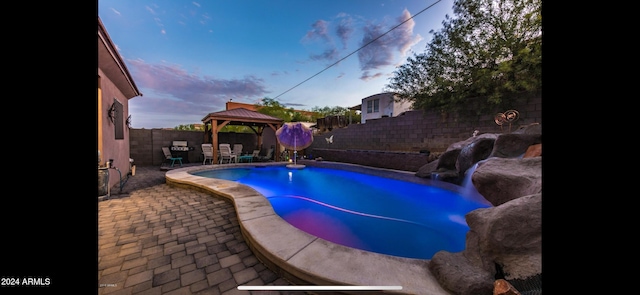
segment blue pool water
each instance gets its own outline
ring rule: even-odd
[[[320,238],[342,245],[379,253],[410,258],[429,259],[438,251],[458,252],[464,250],[466,234],[469,230],[464,217],[469,212],[476,209],[489,207],[490,205],[462,196],[455,192],[437,187],[343,170],[308,166],[303,169],[290,169],[283,166],[267,166],[265,167],[233,168],[195,172],[195,175],[235,181],[253,188],[265,196],[270,202],[276,213],[293,226]]]

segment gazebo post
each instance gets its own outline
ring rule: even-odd
[[[210,127],[210,122],[208,121],[209,122],[205,122],[204,127],[203,139],[203,143],[210,143],[211,138],[209,133],[211,132]]]
[[[279,162],[280,160],[280,152],[281,154],[280,147],[280,142],[279,144],[278,140],[276,136],[276,143],[275,152],[276,150],[275,156],[274,158],[276,162]],[[276,124],[275,129],[276,132],[281,126],[280,124]]]
[[[218,163],[218,127],[217,120],[211,120],[211,124],[212,128],[211,127],[212,137],[213,159],[213,163]]]
[[[261,150],[262,148],[262,136],[264,127],[258,127],[257,138],[257,149]]]
[[[253,127],[255,126],[249,126],[250,129],[256,134],[257,138],[257,144],[255,149],[261,150],[262,148],[262,135],[264,127],[262,126],[257,126],[257,130]]]

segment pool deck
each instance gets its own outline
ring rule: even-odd
[[[263,165],[287,165],[286,161],[278,163],[246,163],[215,165],[201,165],[170,170],[165,173],[167,186],[188,188],[209,193],[215,196],[228,199],[234,206],[242,236],[256,257],[277,274],[296,285],[334,285],[357,286],[402,286],[402,290],[386,290],[390,294],[451,294],[440,286],[428,269],[428,260],[404,258],[365,251],[336,244],[311,235],[292,226],[276,214],[269,202],[262,194],[247,186],[231,181],[202,177],[191,174],[196,171],[236,167]],[[399,178],[416,179],[413,173],[405,173],[384,169],[370,168],[356,165],[325,162],[312,163],[308,161],[302,161],[298,164],[321,165],[325,166],[338,165],[356,171],[365,169],[384,176],[394,175]]]

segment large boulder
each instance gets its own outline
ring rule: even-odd
[[[415,176],[423,178],[431,178],[432,174],[432,172],[436,171],[438,166],[439,162],[438,160],[434,160],[420,167],[418,171],[415,174]]]
[[[496,139],[493,150],[489,157],[500,157],[505,158],[522,157],[523,155],[531,145],[542,144],[542,129],[540,124],[535,123],[520,127],[520,128],[510,133],[500,134]]]
[[[482,135],[468,138],[467,140],[461,141],[450,145],[445,152],[440,155],[435,161],[426,164],[419,168],[415,175],[419,177],[428,178],[460,184],[464,178],[465,172],[477,162],[488,157],[493,149],[493,143],[498,135],[494,134],[482,134]]]
[[[440,156],[437,162],[436,171],[456,170],[456,163],[462,149],[463,148],[457,148],[455,149],[449,149]]]
[[[460,177],[464,177],[464,176],[468,169],[472,167],[476,163],[489,157],[494,147],[495,138],[479,138],[473,141],[469,144],[461,149],[460,153],[456,162],[456,169]]]
[[[541,232],[542,222],[542,194],[538,193],[514,199],[499,206],[474,210],[465,216],[470,229],[467,236],[478,243],[468,245],[465,251],[477,253],[483,260],[481,264],[485,266],[492,264],[500,266],[507,280],[530,278],[542,272],[542,262],[541,258],[542,236]]]
[[[456,165],[461,149],[450,149],[445,152],[436,160],[424,165],[417,171],[415,175],[419,177],[428,178],[455,183],[459,183],[459,173],[457,172]]]
[[[530,146],[526,151],[523,157],[523,158],[536,157],[542,156],[542,145],[541,143],[539,144],[535,144]]]
[[[449,147],[445,150],[448,151],[458,149],[462,149],[475,141],[483,139],[493,139],[495,140],[500,134],[489,133],[485,133],[475,136],[469,137],[468,139],[458,142],[452,144],[448,146]]]
[[[539,193],[542,191],[542,157],[520,158],[504,158],[492,157],[480,162],[471,177],[471,181],[478,192],[488,201],[495,206],[499,205],[522,196]]]
[[[473,167],[476,163],[482,160],[493,157],[508,158],[521,158],[531,146],[537,146],[542,143],[541,124],[534,123],[534,124],[525,125],[510,133],[500,134],[487,133],[474,136],[462,141],[451,144],[446,150],[436,161],[428,163],[419,168],[415,175],[419,177],[436,179],[449,182],[456,184],[461,184],[469,168]]]
[[[494,145],[494,149],[488,157],[496,157],[507,158],[522,157],[528,148],[532,145],[541,143],[541,134],[532,134],[526,133],[522,134],[518,133],[512,133],[508,134],[503,134],[499,136],[495,141]]]
[[[530,123],[532,124],[524,125],[520,126],[518,129],[513,131],[512,133],[523,134],[542,134],[542,125],[538,123]]]
[[[467,170],[479,161],[488,157],[491,153],[493,149],[493,145],[496,136],[488,134],[470,138],[464,141],[452,144],[437,160],[424,165],[418,169],[415,175],[419,177],[428,178],[460,184]]]
[[[445,251],[438,251],[429,262],[428,268],[442,287],[455,294],[491,295],[496,277],[501,276],[507,280],[525,280],[529,278],[534,278],[542,273],[541,244],[541,224],[542,194],[535,194],[514,199],[499,206],[474,210],[465,216],[470,229],[467,234],[466,247],[462,252],[452,253]]]
[[[416,176],[434,178],[433,175],[452,175],[442,180],[460,184],[460,176],[456,179],[454,175],[464,176],[468,172],[472,185],[493,207],[478,209],[470,212],[465,217],[470,229],[466,237],[465,249],[457,253],[442,251],[436,253],[429,262],[429,268],[439,283],[454,294],[492,295],[496,280],[503,279],[510,283],[518,282],[541,281],[541,261],[542,157],[541,130],[540,124],[531,124],[507,134],[477,136],[451,145],[439,159],[420,168]],[[510,286],[515,288],[532,285],[527,283]],[[506,288],[515,292],[525,290],[514,290]]]
[[[434,276],[442,287],[454,294],[465,295],[481,295],[485,294],[490,295],[492,294],[494,279],[494,272],[487,271],[472,264],[470,260],[465,257],[463,252],[453,253],[443,251],[439,251],[433,256],[428,265],[429,270]]]

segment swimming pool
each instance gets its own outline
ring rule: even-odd
[[[487,203],[461,195],[459,192],[439,187],[351,171],[320,167],[307,167],[303,169],[289,169],[283,166],[244,166],[221,169],[197,171],[192,175],[234,181],[251,187],[266,197],[277,214],[293,226],[310,234],[337,244],[378,253],[409,258],[429,259],[440,250],[458,252],[464,249],[466,233],[469,229],[463,216],[474,209],[490,207]]]

